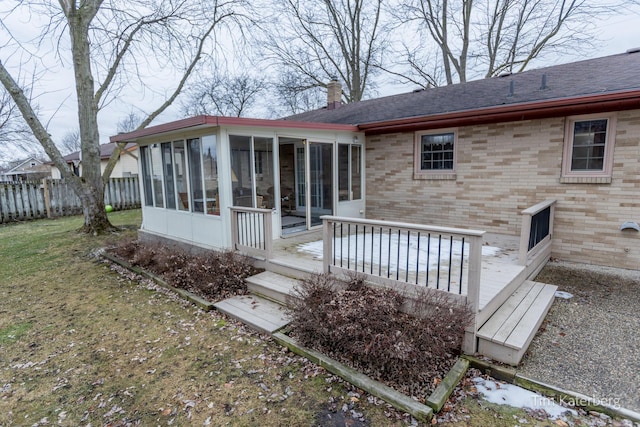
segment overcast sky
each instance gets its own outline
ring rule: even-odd
[[[77,127],[77,120],[73,74],[69,63],[60,64],[60,60],[47,61],[46,67],[54,67],[37,84],[44,92],[38,94],[37,101],[40,107],[40,116],[43,123],[47,123],[48,128],[54,139],[61,139],[68,131]],[[131,90],[122,94],[114,101],[103,108],[99,114],[101,144],[108,142],[110,136],[117,132],[117,123],[131,111],[147,110],[159,104],[161,95],[175,83],[175,79],[168,75],[163,75],[161,70],[157,70],[155,82],[152,89]],[[561,58],[557,62],[567,62],[622,53],[631,48],[640,47],[640,18],[637,14],[611,18],[601,23],[601,37],[603,41],[600,47],[595,49],[589,54],[579,58]],[[7,23],[17,37],[21,37],[25,40],[32,36],[33,17],[25,17],[24,21]],[[181,118],[178,105],[174,105],[152,123],[154,125]],[[377,88],[381,96],[410,91],[414,88],[387,85]],[[0,58],[6,65],[7,61],[0,50]],[[0,40],[0,46],[4,44],[4,40]],[[53,42],[48,49],[53,50]],[[13,56],[13,63],[18,60]],[[44,69],[44,62],[39,69]],[[536,64],[536,68],[544,64]]]

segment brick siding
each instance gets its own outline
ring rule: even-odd
[[[617,112],[613,174],[611,184],[578,184],[560,183],[566,118],[558,118],[462,127],[457,129],[456,164],[456,180],[413,179],[414,149],[414,133],[403,133],[369,136],[366,143],[367,217],[372,218],[486,230],[490,232],[513,235],[520,235],[521,211],[546,199],[557,199],[554,226],[553,257],[565,260],[626,268],[638,269],[640,265],[640,233],[633,231],[619,231],[620,224],[628,220],[640,222],[640,110]]]

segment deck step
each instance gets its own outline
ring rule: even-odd
[[[531,281],[525,281],[497,310],[478,331],[477,336],[479,340],[478,347],[478,352],[495,360],[513,365],[517,365],[521,360],[553,302],[557,286]]]
[[[286,304],[286,298],[300,282],[299,280],[292,278],[270,271],[265,271],[246,279],[247,285],[251,293],[255,294],[282,304]]]
[[[216,309],[238,320],[259,331],[270,334],[288,324],[289,320],[282,305],[254,295],[245,295],[241,296],[237,296],[223,300],[214,304]]]
[[[322,273],[323,269],[322,261],[320,261],[309,259],[302,259],[299,257],[293,257],[289,258],[283,257],[281,258],[275,258],[265,261],[261,267],[264,267],[266,270],[286,276],[298,279],[303,279],[314,273]]]

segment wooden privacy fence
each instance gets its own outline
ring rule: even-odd
[[[73,215],[82,213],[82,206],[80,200],[67,182],[63,179],[44,179],[41,181],[13,183],[0,183],[0,224],[13,221]],[[122,178],[111,178],[103,191],[105,204],[111,205],[116,210],[135,209],[141,206],[140,192],[137,177],[126,177]]]

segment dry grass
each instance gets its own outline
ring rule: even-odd
[[[273,342],[215,313],[206,313],[165,293],[150,290],[111,270],[110,266],[89,255],[97,248],[134,234],[131,230],[104,239],[75,234],[82,221],[76,217],[0,226],[0,355],[0,425],[116,425],[307,426],[319,423],[336,409],[340,419],[343,403],[356,412],[361,412],[369,425],[406,425],[392,410],[386,417],[387,405],[373,398],[377,405],[347,394],[351,390],[321,369],[286,351]],[[111,213],[110,218],[116,225],[139,224],[139,211]]]
[[[38,221],[0,226],[0,403],[0,426],[62,425],[67,426],[171,425],[176,426],[312,426],[401,426],[410,424],[411,420],[392,410],[382,401],[363,394],[307,361],[284,350],[268,338],[254,333],[214,312],[206,313],[127,274],[122,275],[91,255],[97,248],[115,244],[119,239],[133,237],[140,220],[140,211],[110,213],[110,218],[115,225],[128,225],[129,230],[109,237],[91,237],[74,232],[83,224],[80,217]],[[466,420],[469,413],[479,416],[480,424],[503,416],[503,409],[485,408],[479,411],[474,400],[453,405],[454,420]],[[455,425],[472,425],[464,421]]]

